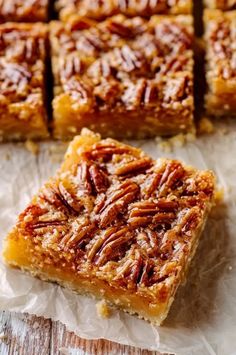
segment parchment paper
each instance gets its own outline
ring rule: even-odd
[[[96,300],[80,296],[58,286],[38,280],[24,274],[20,271],[6,268],[0,260],[0,309],[34,314],[55,320],[59,320],[81,337],[90,339],[103,338],[121,343],[148,349],[185,355],[236,355],[236,349],[236,163],[236,124],[230,121],[226,124],[228,132],[221,125],[213,135],[202,137],[196,141],[175,149],[169,153],[163,153],[154,140],[146,142],[136,143],[153,157],[164,156],[180,158],[186,162],[203,169],[208,168],[213,169],[217,175],[219,184],[225,189],[225,198],[223,203],[214,210],[207,225],[195,258],[192,265],[187,283],[179,289],[177,296],[166,322],[162,327],[154,327],[146,322],[118,311],[113,311],[111,318],[101,320],[96,313]],[[53,143],[40,143],[40,154],[36,156],[26,150],[23,144],[14,145],[8,144],[0,145],[0,250],[2,246],[2,239],[14,224],[18,213],[22,211],[33,195],[47,178],[55,172],[67,146]]]

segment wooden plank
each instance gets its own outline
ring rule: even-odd
[[[77,336],[73,333],[66,330],[66,327],[59,322],[52,322],[43,318],[24,314],[19,314],[7,312],[0,312],[0,354],[3,355],[152,355],[161,355],[157,352],[152,352],[131,347],[118,344],[104,340],[93,340],[93,341],[82,339]]]
[[[66,330],[66,327],[59,322],[53,322],[52,326],[51,341],[51,354],[56,355],[120,355],[161,355],[157,352],[153,352],[139,349],[132,347],[122,345],[108,341],[104,340],[93,340],[93,341],[82,339],[77,336],[73,333]]]
[[[23,314],[19,314],[7,312],[0,312],[0,355],[50,355],[50,348],[51,326],[52,322],[48,320],[34,316]]]

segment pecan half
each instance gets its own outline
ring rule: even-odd
[[[182,179],[185,173],[185,172],[182,165],[178,162],[172,161],[167,164],[165,170],[162,175],[161,179],[158,186],[159,190],[157,193],[159,197],[166,195],[174,186],[177,181]]]
[[[129,82],[121,98],[122,102],[127,106],[127,109],[129,109],[133,110],[141,106],[147,106],[147,107],[156,105],[159,98],[159,93],[157,85],[154,81],[144,79],[140,79],[135,82],[136,83]]]
[[[188,84],[188,79],[185,75],[185,77],[173,78],[168,80],[164,89],[164,102],[170,103],[171,102],[181,101],[187,96]]]
[[[114,80],[109,79],[111,80],[102,80],[102,81],[99,86],[96,86],[94,90],[94,94],[96,97],[96,99],[99,99],[98,106],[99,104],[104,105],[109,105],[111,106],[119,99],[120,95],[120,85],[118,81],[113,79]]]
[[[116,145],[116,144],[111,143],[109,144],[96,144],[90,152],[88,152],[88,157],[89,155],[92,159],[97,160],[97,159],[107,161],[111,160],[113,155],[117,154],[121,155],[122,154],[129,153],[130,151],[131,150],[127,147],[121,147]]]
[[[191,236],[193,231],[195,230],[199,222],[201,215],[201,213],[199,207],[196,206],[192,208],[182,212],[180,216],[180,220],[179,225],[180,230],[184,235]]]
[[[112,66],[122,71],[130,73],[134,71],[138,72],[143,71],[147,69],[147,64],[145,58],[140,51],[133,50],[132,48],[127,45],[122,46],[124,47],[119,48],[115,48],[112,54],[113,55],[111,61]]]
[[[27,95],[27,93],[29,89],[29,84],[32,77],[32,74],[27,66],[28,65],[20,65],[16,63],[9,63],[6,61],[1,60],[0,65],[0,93],[4,95],[8,95],[20,93],[22,95]]]
[[[148,224],[154,224],[171,223],[176,217],[175,213],[176,205],[170,202],[162,201],[156,203],[154,202],[144,201],[133,204],[129,217],[128,221],[132,227],[144,226]]]
[[[106,230],[96,241],[88,252],[87,255],[87,260],[92,261],[98,253],[98,257],[96,259],[96,263],[99,265],[103,265],[106,261],[110,260],[116,255],[116,251],[123,246],[123,244],[127,243],[127,247],[132,240],[133,236],[127,227],[121,227],[119,228],[115,227],[111,227]]]
[[[60,65],[61,80],[67,80],[71,78],[73,76],[81,73],[83,68],[83,65],[81,59],[76,55],[71,55],[62,59]]]
[[[95,229],[95,224],[88,220],[82,223],[78,220],[78,221],[75,220],[72,225],[72,227],[70,231],[61,239],[59,245],[62,250],[67,251],[74,249],[80,248],[81,247],[81,243],[85,240],[87,240],[87,243],[93,238]]]
[[[151,159],[147,158],[140,158],[142,159],[137,159],[133,161],[123,164],[116,169],[114,173],[119,176],[130,175],[134,175],[142,172],[148,169],[152,164],[152,163]]]
[[[119,214],[122,214],[128,208],[128,204],[132,202],[136,197],[139,192],[139,188],[137,184],[131,181],[126,181],[120,184],[116,189],[112,189],[108,194],[107,198],[103,207],[99,212],[99,225],[103,228],[115,221]]]
[[[107,25],[108,30],[112,33],[121,36],[119,37],[129,38],[133,36],[132,30],[127,26],[121,23],[112,20],[108,22]]]
[[[90,164],[86,161],[82,161],[79,165],[77,169],[77,173],[75,178],[76,186],[77,184],[77,189],[81,191],[82,192],[89,194],[88,195],[101,193],[105,191],[108,188],[109,184],[108,178],[105,172],[98,167],[98,166],[94,164]]]
[[[93,102],[93,96],[91,87],[88,85],[77,76],[75,75],[68,80],[64,81],[63,86],[65,90],[65,91],[69,92],[72,98],[79,101],[80,105],[88,106],[88,107],[92,106]]]
[[[59,182],[58,186],[53,184],[45,188],[40,192],[39,196],[41,200],[47,202],[49,205],[58,210],[61,210],[69,216],[72,215],[76,215],[78,214],[80,210],[80,206],[76,204],[75,200],[63,185],[63,184]]]
[[[178,52],[178,53],[184,51],[182,50],[190,49],[192,45],[192,37],[184,27],[179,24],[175,24],[177,23],[165,21],[167,22],[159,23],[156,27],[155,32],[155,36],[158,41],[166,47],[169,51]]]

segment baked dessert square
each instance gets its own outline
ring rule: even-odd
[[[48,39],[48,28],[46,24],[38,23],[39,24],[8,23],[0,25],[0,140],[14,140],[44,138],[48,137],[45,95],[45,72],[46,50]]]
[[[48,14],[49,0],[0,0],[0,22],[7,22],[11,21],[16,22],[35,22],[40,21],[45,22],[48,18]]]
[[[102,20],[108,17],[120,14],[130,17],[140,16],[145,17],[149,17],[156,14],[190,14],[192,11],[192,0],[161,0],[163,1],[155,0],[149,0],[145,1],[135,0],[92,0],[94,1],[86,0],[57,0],[55,6],[61,20],[67,21],[69,17],[76,15],[83,16],[98,20]]]
[[[193,127],[193,52],[192,47],[193,37],[192,16],[153,16],[149,21],[139,17],[130,19],[119,15],[98,23],[78,16],[65,24],[61,22],[52,22],[50,32],[52,55],[52,66],[54,74],[53,126],[54,138],[67,139],[79,133],[84,126],[100,133],[105,137],[126,138],[144,138],[159,135],[170,135],[190,131]]]
[[[4,258],[7,264],[24,270],[44,280],[54,281],[79,293],[92,295],[126,311],[135,314],[156,324],[161,324],[167,315],[179,285],[185,279],[187,270],[196,250],[202,230],[213,203],[215,184],[214,175],[209,171],[199,171],[176,160],[161,159],[153,160],[140,150],[111,139],[101,140],[100,136],[84,129],[81,135],[74,138],[69,147],[60,170],[39,192],[18,219],[16,226],[8,236],[4,244]]]
[[[236,9],[236,0],[205,0],[205,3],[206,7],[213,9],[219,9],[225,11]]]
[[[206,51],[206,66],[207,92],[205,98],[205,104],[208,114],[216,116],[232,115],[236,115],[236,30],[236,11],[224,12],[217,10],[213,10],[207,9],[204,14]]]

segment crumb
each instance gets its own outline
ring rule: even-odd
[[[61,142],[57,144],[53,144],[49,146],[48,150],[51,160],[53,163],[57,163],[61,162],[62,157],[65,153],[68,146],[68,142]]]
[[[111,313],[111,309],[110,308],[104,300],[101,301],[96,304],[97,313],[100,318],[109,318]]]
[[[11,159],[11,155],[8,153],[6,153],[5,158],[5,160],[9,161]]]
[[[188,133],[185,135],[186,141],[187,142],[194,142],[196,139],[196,132],[194,131],[195,132]]]
[[[182,147],[188,142],[192,142],[196,139],[196,135],[195,132],[191,132],[186,134],[181,133],[173,137],[166,139],[158,137],[155,139],[159,148],[163,151],[167,153],[173,151],[173,148],[178,148]]]
[[[209,134],[213,133],[215,129],[213,124],[209,118],[205,117],[202,117],[198,125],[198,133],[201,134]]]
[[[4,332],[1,332],[0,335],[0,341],[3,341],[7,339],[6,333],[5,335]]]
[[[25,148],[30,152],[35,155],[37,155],[39,152],[39,145],[36,143],[28,139],[29,140],[26,140],[25,144]]]
[[[219,132],[223,135],[227,135],[229,133],[229,129],[226,127],[221,127],[219,130]]]
[[[219,204],[224,200],[224,196],[225,192],[223,188],[219,188],[221,189],[217,189],[217,191],[215,193],[215,204]]]
[[[76,133],[77,132],[77,128],[73,126],[68,126],[67,129],[70,133]]]
[[[165,141],[159,141],[158,144],[157,143],[159,149],[166,153],[167,153],[171,152],[172,148],[170,143],[169,143],[167,139],[167,141],[163,140]]]
[[[230,271],[232,271],[233,267],[231,266],[229,266],[228,269]]]
[[[174,147],[183,147],[186,142],[186,138],[184,134],[179,134],[169,139],[170,144]]]
[[[68,142],[61,142],[57,144],[54,144],[50,145],[49,149],[48,147],[49,154],[60,154],[65,152],[68,146]]]

